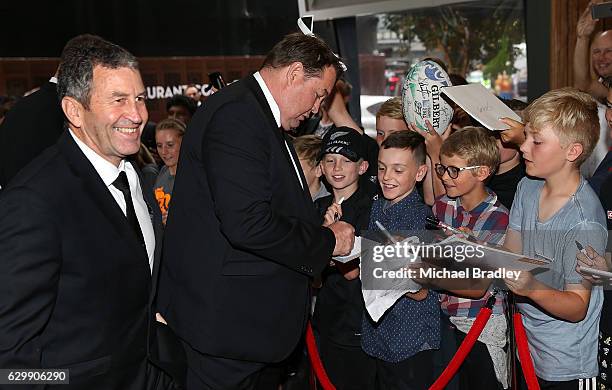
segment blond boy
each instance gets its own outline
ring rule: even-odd
[[[488,130],[477,127],[465,127],[450,135],[444,142],[440,150],[440,163],[435,165],[436,174],[441,179],[447,194],[437,199],[433,207],[433,213],[437,218],[450,226],[468,231],[482,241],[494,244],[502,244],[508,221],[508,211],[498,200],[496,194],[486,188],[485,182],[497,169],[500,159],[500,154],[494,138]],[[504,347],[506,343],[506,329],[502,300],[498,297],[493,308],[493,313],[484,331],[489,337],[477,342],[459,371],[460,382],[463,388],[477,388],[496,389],[507,386]],[[463,340],[474,322],[477,315],[490,296],[484,289],[480,291],[455,291],[462,297],[451,294],[441,294],[441,306],[442,312],[456,328],[454,336],[459,341]],[[452,338],[452,332],[442,337]]]
[[[580,166],[590,155],[599,137],[599,126],[596,103],[589,95],[572,88],[549,91],[531,104],[525,112],[526,138],[521,147],[528,175],[535,178],[524,178],[519,184],[510,216],[505,245],[508,249],[532,258],[546,259],[551,262],[549,271],[535,275],[523,271],[517,280],[504,280],[509,289],[527,300],[519,304],[527,334],[536,373],[542,387],[549,389],[581,388],[593,383],[598,373],[597,357],[598,327],[603,298],[601,287],[593,287],[576,272],[576,242],[590,246],[600,253],[605,249],[607,234],[605,215],[596,195],[580,173]]]
[[[380,148],[382,143],[391,133],[398,131],[407,131],[409,128],[404,118],[401,97],[397,96],[389,99],[381,105],[376,115],[376,142]]]

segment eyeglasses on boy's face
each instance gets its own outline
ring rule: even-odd
[[[474,169],[482,167],[480,165],[464,167],[448,166],[439,163],[435,163],[435,172],[441,179],[444,175],[446,171],[451,179],[456,179],[461,171]]]

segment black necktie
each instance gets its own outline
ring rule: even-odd
[[[118,177],[112,184],[115,188],[119,189],[123,194],[126,204],[126,215],[128,222],[136,235],[136,236],[143,247],[146,248],[145,243],[142,232],[140,228],[138,220],[135,211],[132,199],[128,180],[125,171],[121,171]]]

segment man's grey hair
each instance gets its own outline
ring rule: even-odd
[[[135,57],[125,49],[98,36],[85,34],[73,38],[66,44],[62,52],[58,75],[58,84],[57,88],[60,101],[66,95],[79,101],[87,110],[90,102],[94,67],[99,66],[112,69],[125,67],[138,70],[138,63]]]

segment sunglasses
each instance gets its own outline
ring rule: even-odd
[[[439,163],[435,163],[435,171],[437,175],[441,178],[444,176],[445,172],[448,173],[449,177],[453,179],[456,179],[461,171],[474,169],[482,167],[480,165],[464,167],[448,166]]]

